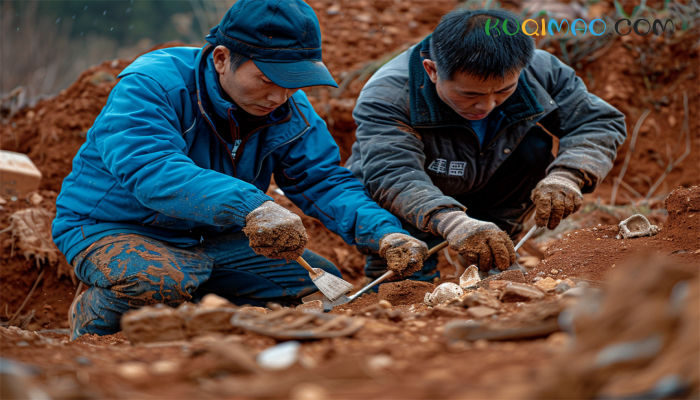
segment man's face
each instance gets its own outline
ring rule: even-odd
[[[213,52],[213,56],[215,67],[219,75],[219,81],[222,88],[239,107],[250,114],[257,116],[265,116],[286,102],[291,95],[295,93],[298,89],[285,89],[273,83],[261,72],[253,62],[249,60],[244,63],[233,73],[230,68],[230,52],[225,46],[217,46]]]
[[[441,100],[451,107],[454,111],[467,120],[479,120],[484,118],[495,108],[504,102],[516,90],[520,71],[516,72],[504,79],[499,78],[483,80],[464,73],[455,73],[452,80],[445,80],[438,78],[437,70],[434,62],[427,59],[423,61],[423,65],[431,80],[436,86],[436,90]]]

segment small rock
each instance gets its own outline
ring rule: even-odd
[[[489,288],[493,290],[501,290],[503,289],[510,284],[515,282],[501,280],[497,280],[499,281],[493,281],[489,283]]]
[[[187,337],[193,337],[211,333],[236,333],[240,331],[239,328],[233,326],[230,322],[236,310],[230,307],[220,307],[218,308],[204,308],[196,309],[185,317],[185,332]]]
[[[567,346],[571,341],[571,335],[567,333],[563,332],[554,332],[547,338],[547,342],[555,346],[560,347]]]
[[[394,365],[395,361],[391,356],[384,354],[377,355],[368,357],[367,363],[370,369],[374,370],[378,370],[387,369]]]
[[[471,315],[474,318],[481,318],[488,317],[497,313],[497,310],[494,309],[489,307],[483,306],[477,306],[475,307],[470,307],[467,309],[467,313]]]
[[[117,374],[121,376],[122,378],[130,380],[141,380],[149,376],[149,369],[147,364],[140,362],[126,362],[117,365],[116,370]]]
[[[378,303],[379,306],[385,309],[391,309],[393,306],[389,301],[385,300],[380,300]]]
[[[474,265],[470,265],[465,271],[462,275],[459,280],[460,281],[459,286],[464,290],[476,287],[481,280],[479,276],[479,269]]]
[[[535,286],[526,284],[512,283],[505,287],[504,291],[500,298],[501,302],[519,302],[533,300],[537,300],[545,297],[545,294]]]
[[[204,296],[198,306],[202,309],[210,309],[224,307],[229,307],[236,308],[236,306],[232,303],[222,297],[212,293],[209,293]]]
[[[0,195],[0,205],[4,205],[7,204],[7,200],[6,200],[2,197]]]
[[[564,282],[562,282],[557,285],[556,284],[555,291],[558,295],[559,294],[563,293],[571,289],[571,287],[568,283]]]
[[[169,360],[161,360],[156,362],[151,365],[151,372],[156,375],[165,375],[175,373],[180,370],[180,366],[177,362]]]
[[[535,281],[535,286],[547,293],[548,292],[552,292],[554,291],[557,284],[555,280],[550,277],[546,277],[545,279],[542,279],[536,282]]]
[[[266,308],[260,307],[255,307],[250,306],[246,307],[242,307],[240,310],[240,311],[249,312],[256,312],[262,314],[268,314],[268,310]]]
[[[312,311],[323,312],[323,304],[321,300],[314,300],[307,303],[303,303],[303,304],[297,306],[295,309],[301,311]]]
[[[474,342],[474,348],[479,349],[485,349],[489,347],[489,342],[485,339],[479,339]]]
[[[269,348],[259,353],[256,359],[259,366],[267,370],[275,371],[289,368],[297,361],[301,344],[299,341],[288,341]]]
[[[555,275],[556,275],[560,272],[559,271],[555,269],[551,269],[550,272],[550,274]]]
[[[463,289],[459,285],[449,282],[441,284],[431,293],[426,293],[424,299],[424,303],[429,306],[434,306],[439,304],[447,300],[463,295],[464,293]]]
[[[184,321],[176,311],[169,307],[156,308],[147,306],[139,309],[127,312],[121,319],[121,327],[128,339],[133,344],[166,341],[181,340],[185,340],[185,333],[183,327]]]
[[[328,399],[333,397],[330,392],[320,385],[314,383],[306,382],[302,382],[297,384],[290,389],[289,394],[289,398],[292,400],[323,400]]]
[[[329,15],[335,15],[340,13],[341,9],[340,5],[339,4],[336,4],[332,5],[326,9],[326,13]]]
[[[484,289],[480,288],[475,292],[470,294],[461,299],[462,304],[463,304],[470,308],[480,306],[485,306],[490,308],[499,309],[502,307],[502,303],[493,295]]]
[[[43,196],[42,196],[35,192],[30,196],[29,201],[33,206],[38,206],[43,200]]]

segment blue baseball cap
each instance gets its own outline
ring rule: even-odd
[[[279,86],[289,89],[320,85],[339,87],[322,61],[321,38],[319,22],[312,8],[301,0],[238,0],[225,14],[220,24],[210,30],[210,34],[206,36],[206,41],[214,46],[222,45],[251,59],[266,77]]]

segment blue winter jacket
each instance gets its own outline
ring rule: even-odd
[[[52,227],[53,239],[69,262],[81,251],[102,237],[116,233],[138,233],[182,247],[191,246],[218,235],[231,233],[241,229],[249,212],[272,198],[266,195],[273,173],[278,186],[305,214],[319,219],[327,228],[341,236],[345,242],[376,251],[382,235],[397,232],[405,233],[398,219],[377,205],[350,171],[340,166],[339,150],[322,119],[315,113],[304,92],[298,91],[282,106],[271,113],[266,124],[242,140],[229,144],[220,135],[231,133],[215,131],[225,119],[215,115],[228,115],[227,125],[236,123],[231,112],[236,106],[223,98],[211,59],[211,45],[202,49],[183,47],[154,51],[139,58],[119,75],[119,81],[74,159],[72,172],[64,181],[57,202],[57,214]]]

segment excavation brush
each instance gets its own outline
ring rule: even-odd
[[[296,261],[309,272],[309,275],[314,284],[327,299],[332,302],[337,300],[342,297],[348,292],[353,289],[353,285],[346,281],[322,270],[317,268],[313,268],[300,256]]]

